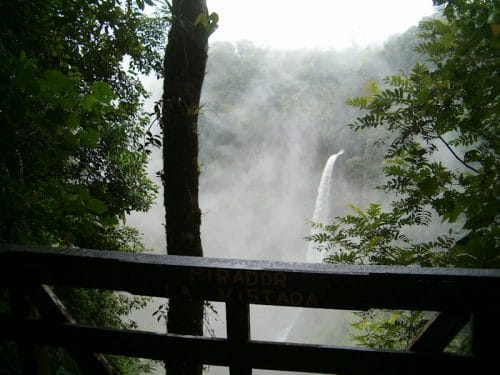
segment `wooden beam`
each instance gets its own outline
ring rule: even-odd
[[[377,308],[440,311],[457,311],[468,312],[498,310],[497,302],[500,292],[500,270],[474,269],[374,266],[347,266],[202,258],[181,256],[168,256],[79,249],[57,249],[0,245],[0,284],[11,286],[27,284],[46,284],[128,291],[134,294],[164,297],[189,294],[193,298],[215,301],[243,301],[254,304],[313,307],[358,310]]]
[[[412,341],[408,346],[407,350],[419,352],[440,352],[444,350],[470,319],[470,314],[464,313],[459,313],[443,312],[438,314],[425,325],[421,331]]]
[[[236,361],[237,365],[230,366],[230,375],[252,375],[252,368],[247,365],[247,354],[244,350],[245,345],[250,341],[250,317],[249,306],[247,303],[235,301],[228,301],[226,304],[226,311],[227,333],[228,340],[233,347],[240,347],[236,352],[238,357]]]
[[[65,323],[76,323],[75,321],[62,303],[48,286],[40,285],[29,289],[27,293],[29,298],[42,316],[51,321]],[[69,349],[68,352],[82,370],[87,374],[104,375],[117,374],[112,366],[102,354],[85,351],[77,351]]]
[[[21,371],[22,375],[38,375],[45,372],[40,369],[40,357],[37,353],[37,349],[32,343],[21,340],[16,340],[17,351],[19,355]],[[35,313],[36,313],[33,307],[28,301],[25,288],[21,287],[22,288],[10,288],[10,301],[13,314],[21,319],[26,318],[33,318]]]
[[[485,312],[473,314],[472,319],[472,352],[478,356],[482,357],[495,356],[497,357],[500,352],[500,325],[498,322],[498,313],[492,311],[490,312]]]
[[[79,351],[96,351],[112,354],[163,360],[173,359],[222,366],[237,366],[239,358],[244,354],[246,366],[262,369],[324,373],[363,374],[418,374],[441,373],[461,374],[472,373],[485,373],[485,365],[494,363],[484,356],[481,361],[474,357],[460,356],[447,353],[423,353],[361,349],[298,344],[251,341],[240,346],[233,346],[229,340],[204,337],[166,335],[147,332],[90,327],[34,320],[22,320],[11,317],[0,316],[0,340],[20,340],[37,344],[70,348]]]

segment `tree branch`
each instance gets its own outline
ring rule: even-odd
[[[443,136],[438,135],[438,137],[444,144],[456,159],[467,168],[473,171],[478,174],[480,173],[478,170],[468,164],[457,155],[451,147],[442,137]]]

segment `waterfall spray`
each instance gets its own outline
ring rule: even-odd
[[[334,154],[329,157],[323,171],[318,189],[313,217],[312,221],[315,223],[324,223],[328,224],[332,220],[331,209],[332,185],[332,177],[335,164],[337,157],[343,154],[344,150],[340,150],[337,154]],[[325,255],[318,250],[316,243],[310,242],[308,246],[306,257],[306,261],[309,263],[321,263]],[[318,233],[318,229],[311,229],[311,235]]]
[[[313,216],[313,222],[318,223],[328,223],[332,217],[331,213],[332,183],[332,178],[335,164],[337,157],[343,154],[344,150],[340,150],[337,154],[332,154],[327,161],[323,171],[318,189]],[[321,263],[325,254],[320,253],[317,248],[315,243],[310,242],[307,249],[306,260],[309,263]],[[295,325],[299,323],[301,317],[304,313],[303,309],[297,308],[293,321],[284,332],[278,335],[278,341],[287,341]],[[311,235],[316,233],[320,230],[312,228]]]

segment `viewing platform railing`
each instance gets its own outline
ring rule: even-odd
[[[12,245],[0,245],[0,293],[8,289],[20,306],[28,300],[39,311],[40,319],[26,318],[19,307],[14,315],[0,315],[0,340],[17,342],[24,364],[24,371],[31,374],[37,368],[29,368],[29,348],[36,345],[66,348],[87,374],[108,374],[113,372],[102,353],[170,361],[180,361],[230,367],[230,374],[251,374],[253,369],[346,374],[463,374],[500,373],[497,357],[500,353],[500,270],[377,266],[349,266],[221,259],[126,253],[99,250],[46,248]],[[367,310],[372,308],[433,311],[439,312],[426,326],[405,351],[383,350],[251,340],[250,304],[350,310]],[[86,326],[74,322],[48,285],[125,291],[137,295],[163,297],[181,296],[182,298],[225,302],[227,338],[200,337]],[[461,355],[443,352],[447,345],[469,321],[472,326],[472,355]]]

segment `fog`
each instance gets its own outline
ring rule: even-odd
[[[301,0],[207,0],[209,10],[217,12],[220,18],[219,30],[211,37],[212,41],[234,41],[245,39],[251,40],[258,45],[284,49],[328,48],[340,50],[354,45],[364,47],[371,45],[381,45],[389,35],[404,31],[412,25],[416,25],[422,17],[432,15],[434,11],[432,0],[352,0],[348,1],[310,0],[305,3]]]
[[[363,86],[370,80],[380,81],[384,75],[403,70],[407,72],[416,59],[411,47],[415,42],[415,29],[393,38],[382,48],[353,48],[340,52],[332,50],[273,50],[256,46],[246,40],[235,43],[219,42],[211,45],[202,97],[203,107],[199,123],[200,149],[200,205],[202,212],[202,240],[205,257],[276,260],[298,262],[306,262],[308,245],[304,238],[310,233],[317,191],[323,168],[329,157],[343,149],[345,154],[339,156],[333,173],[330,204],[332,217],[344,214],[348,203],[362,204],[380,198],[374,187],[380,180],[380,164],[383,152],[372,145],[377,135],[372,133],[356,134],[346,127],[359,114],[344,104],[346,99],[363,94]],[[253,339],[276,340],[323,344],[349,344],[348,314],[329,311],[310,311],[272,307],[251,306],[251,334]],[[128,224],[139,228],[143,234],[146,245],[158,253],[165,253],[164,213],[161,193],[156,204],[147,214],[133,214],[128,219]],[[165,332],[164,321],[157,322],[152,314],[163,301],[155,298],[146,309],[133,315],[142,329]],[[222,304],[214,304],[219,313],[208,318],[209,324],[206,334],[225,338],[225,314]],[[152,96],[149,104],[161,98],[162,83],[148,78],[145,83]],[[161,151],[155,150],[151,156],[150,175],[160,185],[154,174],[161,169]],[[226,370],[210,367],[209,374],[225,374]],[[253,371],[258,375],[272,371]]]

